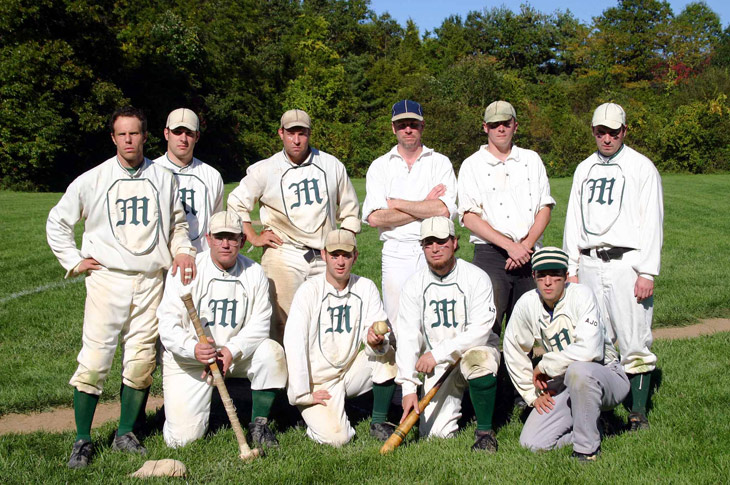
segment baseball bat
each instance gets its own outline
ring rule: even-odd
[[[380,454],[384,455],[391,452],[402,443],[413,426],[418,422],[420,416],[414,408],[402,423],[395,429],[393,433],[386,441],[380,449]],[[431,401],[450,374],[458,364],[460,360],[459,358],[456,362],[452,363],[429,391],[418,403],[419,412],[422,413],[426,407]]]
[[[245,461],[250,461],[260,456],[260,449],[250,449],[246,440],[244,432],[239,421],[233,401],[228,392],[222,375],[216,363],[208,364],[214,379],[214,383],[218,390],[225,410],[237,440],[239,447],[239,458]],[[200,343],[208,344],[207,336],[204,334],[198,313],[195,307],[190,293],[181,296],[193,324]]]

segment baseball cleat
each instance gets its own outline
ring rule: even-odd
[[[278,447],[279,443],[273,432],[268,425],[268,419],[260,416],[255,418],[253,422],[249,423],[248,427],[252,442],[254,445],[258,445],[266,447]]]
[[[118,451],[122,451],[144,455],[148,452],[145,447],[141,445],[139,441],[132,431],[120,436],[115,436],[114,440],[112,444],[112,449]]]
[[[376,438],[381,441],[385,441],[392,435],[396,428],[396,426],[390,423],[386,422],[382,422],[378,423],[371,423],[370,428],[370,435]]]
[[[571,456],[581,463],[589,463],[596,462],[600,453],[600,448],[594,452],[590,454],[586,454],[574,451]]]
[[[649,429],[649,423],[648,419],[644,413],[637,412],[633,412],[629,414],[628,422],[629,420],[629,430],[632,431],[644,430]]]
[[[495,432],[492,430],[485,431],[475,430],[475,441],[471,448],[474,451],[483,451],[489,453],[493,453],[497,452],[498,448],[498,443],[496,437]]]
[[[72,469],[77,469],[84,468],[88,465],[94,450],[93,443],[87,440],[79,439],[74,443],[69,461],[68,462],[68,467]]]

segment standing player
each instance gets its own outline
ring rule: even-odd
[[[396,360],[398,367],[397,383],[403,386],[403,421],[412,409],[418,409],[417,386],[421,384],[418,373],[426,374],[423,392],[428,392],[444,372],[447,366],[461,358],[458,371],[448,377],[437,394],[425,409],[420,420],[420,436],[452,437],[458,429],[463,393],[468,388],[477,419],[476,438],[471,450],[497,451],[497,441],[492,425],[497,383],[496,376],[499,365],[499,338],[492,330],[495,314],[491,285],[488,275],[475,266],[455,257],[458,241],[455,236],[453,221],[445,217],[433,217],[422,221],[420,237],[428,267],[418,271],[408,280],[401,294],[398,321],[399,330]]]
[[[647,158],[623,143],[627,130],[625,113],[622,107],[613,103],[605,103],[595,110],[592,121],[592,129],[598,150],[578,165],[574,175],[564,230],[564,248],[570,257],[568,281],[584,283],[593,290],[610,336],[618,345],[623,366],[630,379],[632,403],[629,421],[631,430],[646,429],[649,425],[646,415],[651,373],[656,365],[656,355],[651,352],[654,279],[659,273],[663,231],[663,200],[661,178],[653,163]]]
[[[350,441],[355,433],[346,416],[344,405],[345,398],[373,391],[373,407],[370,434],[385,442],[396,426],[385,422],[395,387],[394,380],[396,372],[394,351],[382,335],[376,335],[371,327],[374,322],[386,320],[377,288],[371,280],[351,274],[351,268],[357,259],[356,238],[352,232],[345,230],[334,230],[328,234],[321,256],[326,264],[326,272],[304,282],[293,299],[284,337],[284,342],[289,373],[288,394],[290,403],[298,407],[307,426],[307,435],[317,442],[338,447]]]
[[[147,138],[146,118],[139,109],[128,107],[115,111],[110,120],[111,138],[117,149],[116,155],[75,179],[59,202],[50,212],[47,223],[47,242],[66,271],[66,278],[85,273],[87,291],[83,330],[83,346],[77,358],[79,365],[69,383],[74,387],[74,406],[77,434],[68,466],[72,468],[86,467],[93,452],[90,430],[97,403],[112,362],[119,338],[123,346],[123,361],[120,422],[112,448],[144,454],[146,450],[131,431],[149,390],[155,365],[155,344],[158,334],[156,311],[163,293],[163,271],[171,267],[173,276],[179,272],[185,285],[195,277],[195,251],[188,238],[188,228],[176,181],[170,172],[144,157],[143,146]],[[74,225],[84,218],[83,242],[80,250],[75,246]]]
[[[311,119],[305,111],[295,109],[284,112],[278,133],[284,147],[282,151],[249,167],[239,186],[230,193],[227,206],[239,213],[244,223],[244,233],[253,246],[264,247],[261,264],[270,281],[271,300],[274,307],[274,317],[272,321],[272,338],[281,341],[292,299],[297,289],[306,278],[323,273],[325,265],[320,256],[326,235],[340,223],[341,227],[356,233],[360,231],[361,224],[358,218],[359,206],[357,196],[342,163],[334,157],[309,145],[311,130]],[[250,214],[258,201],[260,208],[260,218],[264,229],[258,235],[253,228]]]
[[[194,157],[194,149],[200,138],[199,118],[191,109],[179,108],[170,113],[167,119],[164,135],[168,143],[167,153],[153,161],[172,171],[179,185],[180,196],[189,226],[189,235],[192,243],[198,252],[208,249],[205,233],[210,217],[215,213],[222,210],[224,187],[220,173],[216,169]]]
[[[398,313],[398,302],[403,284],[418,269],[425,267],[423,252],[419,243],[420,224],[423,219],[438,215],[452,218],[456,212],[456,179],[450,160],[445,156],[423,145],[421,139],[425,125],[421,105],[409,100],[401,100],[392,106],[392,128],[398,143],[389,152],[375,160],[368,170],[366,178],[366,198],[364,203],[362,220],[371,226],[379,228],[380,238],[383,242],[382,257],[382,284],[384,308],[397,335],[398,330],[395,324]]]
[[[535,407],[525,423],[520,439],[521,445],[534,451],[551,449],[572,444],[574,449],[573,456],[580,461],[596,461],[600,448],[600,434],[597,426],[601,410],[611,409],[622,402],[629,390],[629,381],[618,360],[618,355],[607,335],[606,330],[600,319],[594,295],[588,287],[576,283],[566,284],[568,256],[558,248],[546,247],[536,251],[532,258],[533,275],[538,290],[526,293],[517,302],[506,330],[503,343],[505,363],[514,384],[528,405]],[[536,342],[540,343],[546,352],[534,370],[529,354]]]
[[[471,231],[470,241],[475,244],[473,263],[489,274],[493,286],[496,311],[495,333],[500,334],[503,318],[509,319],[513,306],[520,296],[534,287],[530,264],[530,255],[536,247],[540,247],[543,233],[550,219],[555,200],[551,197],[549,183],[542,160],[536,152],[515,146],[512,141],[518,126],[515,109],[507,101],[495,101],[485,109],[483,128],[488,137],[488,143],[464,161],[460,169],[458,194],[459,198],[459,213],[462,224]]]
[[[245,240],[241,220],[234,211],[215,213],[211,219],[209,232],[206,238],[210,250],[199,254],[196,259],[198,275],[189,286],[184,286],[174,277],[168,275],[162,302],[158,310],[161,340],[165,348],[163,359],[163,384],[166,420],[163,431],[165,442],[172,447],[182,446],[203,436],[208,426],[212,389],[205,381],[207,364],[216,358],[225,377],[246,377],[251,381],[252,397],[252,421],[249,427],[254,444],[278,447],[278,442],[268,425],[269,412],[277,391],[283,389],[287,381],[286,362],[282,346],[269,338],[271,310],[268,288],[268,281],[260,265],[238,253]],[[210,344],[200,344],[180,295],[187,292],[191,293]]]

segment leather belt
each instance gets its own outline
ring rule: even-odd
[[[595,251],[595,256],[605,262],[622,259],[623,255],[628,252],[634,250],[633,248],[623,247],[613,247],[608,249],[588,248],[580,250],[580,254],[590,256],[592,251]]]
[[[314,248],[306,247],[305,246],[306,251],[303,255],[303,257],[307,263],[311,263],[314,259],[319,258],[321,258],[321,255],[320,250]]]

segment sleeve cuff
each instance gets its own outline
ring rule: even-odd
[[[194,247],[190,246],[190,247],[179,247],[175,255],[176,256],[177,256],[181,254],[191,255],[194,259],[195,255],[196,257],[197,251]]]

